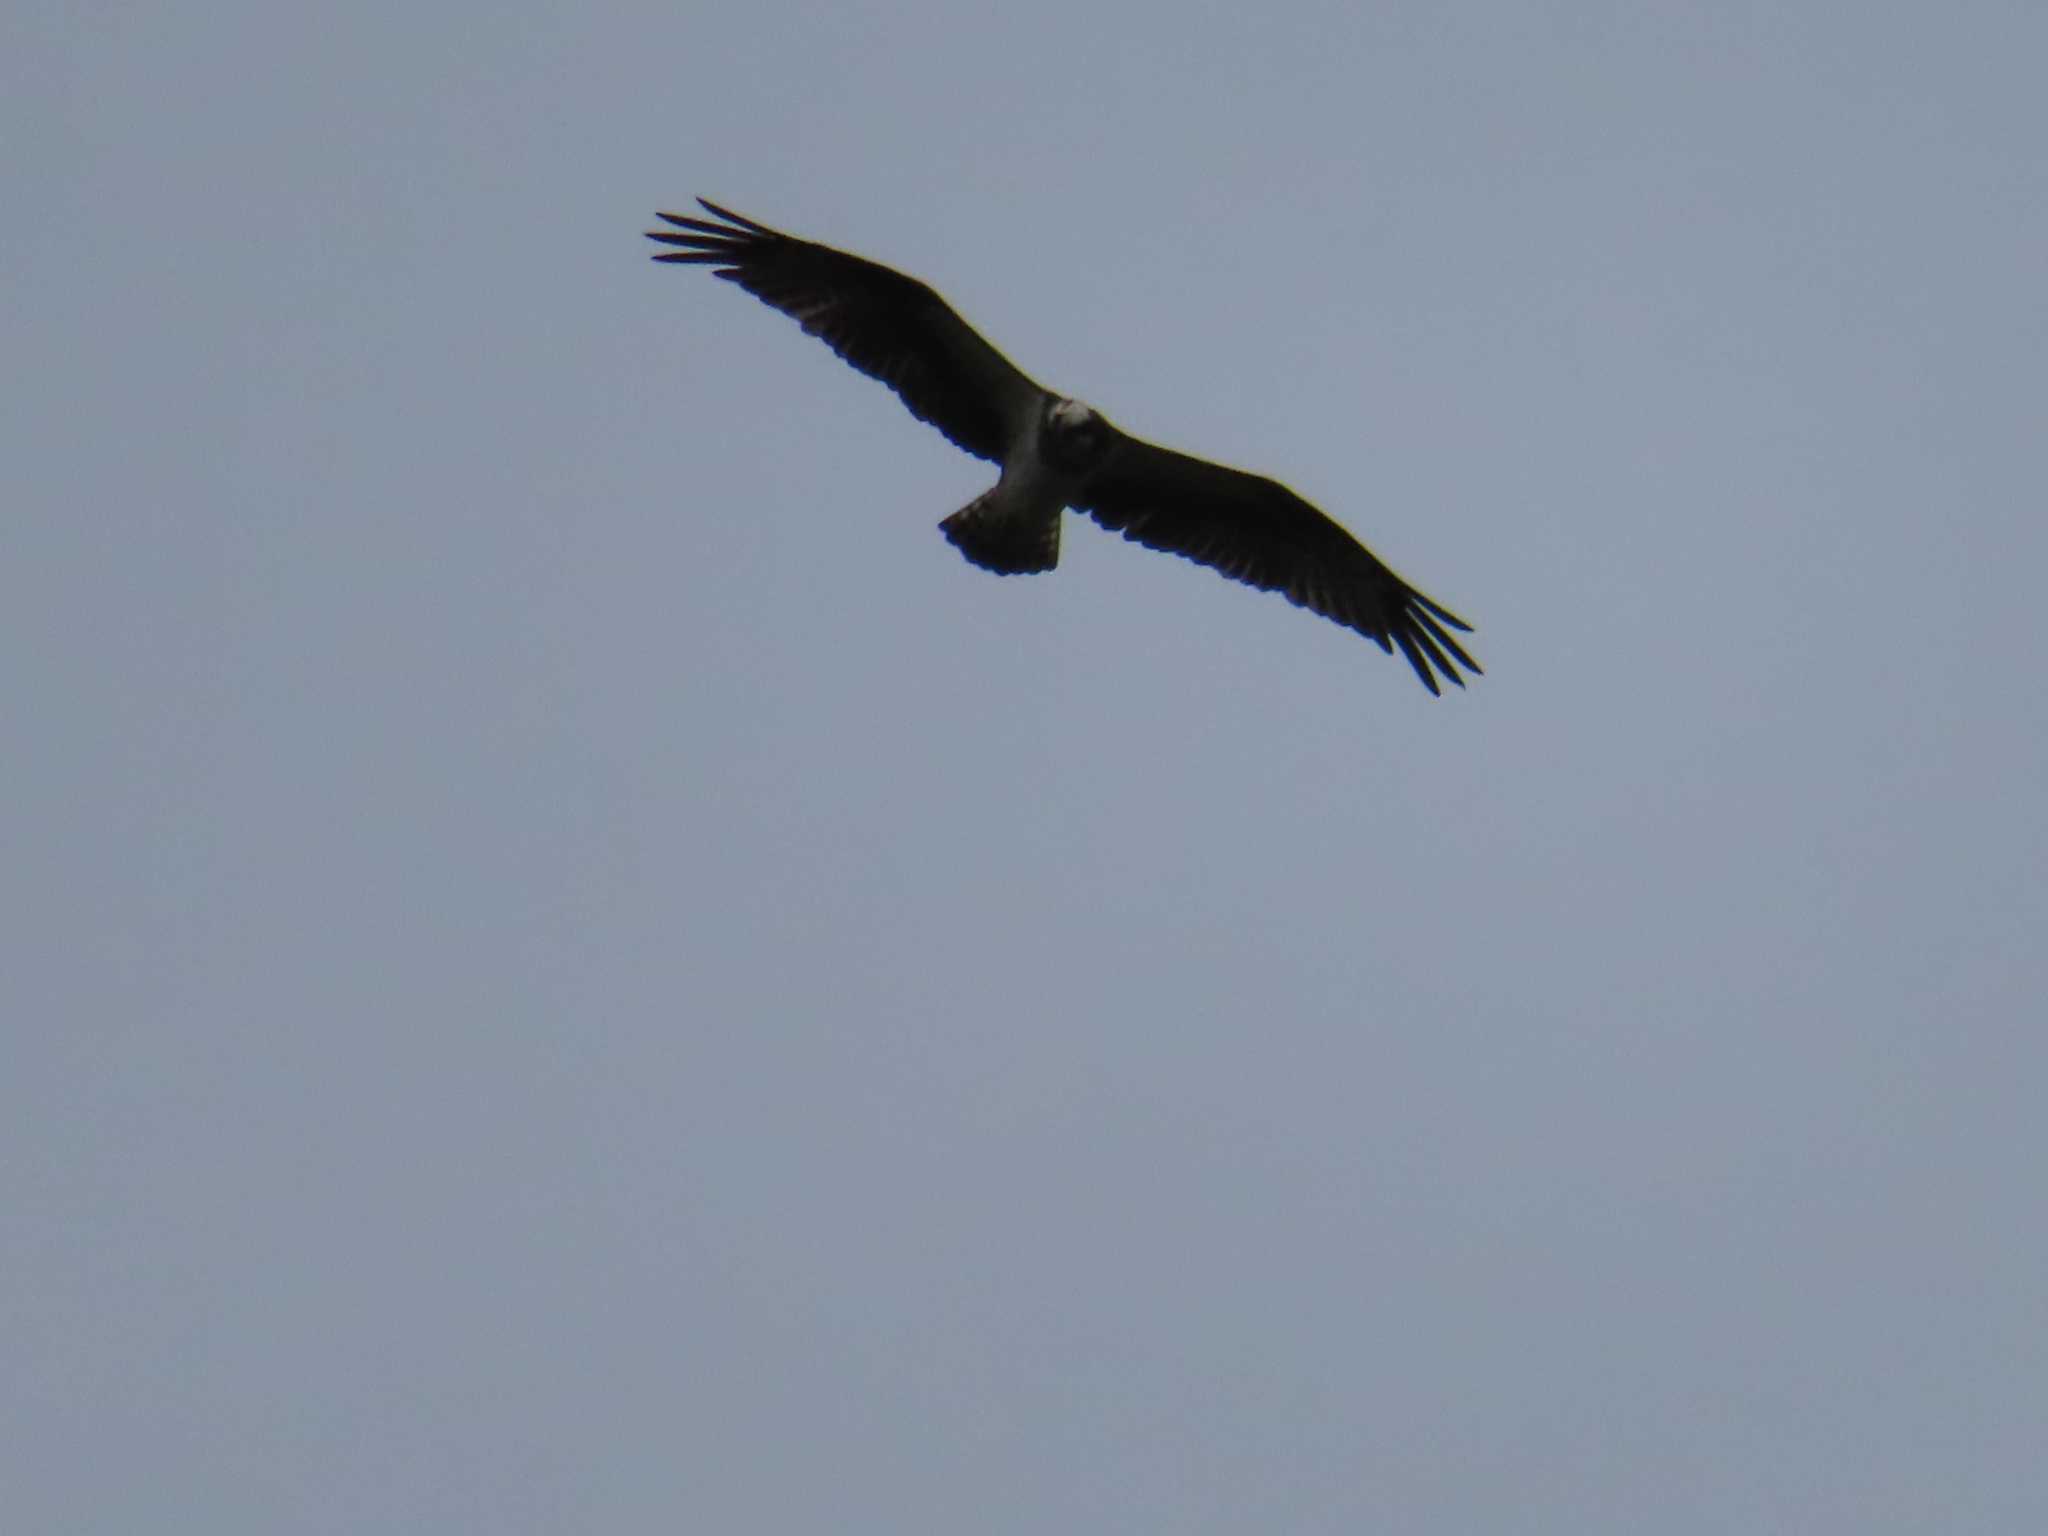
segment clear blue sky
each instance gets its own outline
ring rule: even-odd
[[[99,7],[15,0],[0,31],[0,464],[0,772],[0,1497],[21,1532],[1675,1532],[2015,1532],[2048,1528],[2047,711],[2041,619],[2048,391],[2048,11],[2028,4],[709,6]],[[1356,635],[1071,520],[1057,574],[1000,582],[966,566],[933,528],[991,477],[781,318],[698,272],[651,265],[639,230],[695,193],[919,273],[1034,375],[1144,435],[1281,477],[1475,625],[1486,678],[1440,702]]]

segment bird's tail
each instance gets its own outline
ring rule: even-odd
[[[939,523],[941,531],[971,564],[1002,575],[1043,572],[1054,568],[1058,562],[1061,512],[1060,507],[1015,509],[998,501],[998,486]]]

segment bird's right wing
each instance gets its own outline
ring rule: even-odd
[[[676,248],[656,255],[658,261],[714,266],[715,273],[793,318],[856,369],[890,386],[914,415],[936,427],[958,447],[985,459],[1001,463],[1015,433],[1033,418],[1043,392],[924,283],[876,262],[781,233],[699,198],[700,205],[719,222],[665,212],[658,215],[675,229],[648,231],[648,238]]]

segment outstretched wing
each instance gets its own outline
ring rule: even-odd
[[[1482,671],[1449,631],[1471,632],[1469,625],[1407,584],[1339,525],[1278,482],[1182,454],[1120,434],[1099,470],[1087,480],[1074,503],[1102,524],[1148,547],[1184,556],[1252,586],[1284,593],[1291,601],[1370,637],[1390,654],[1397,645],[1430,693],[1440,694],[1439,677],[1463,687],[1460,667],[1476,675]]]
[[[655,255],[657,261],[714,266],[715,273],[793,318],[855,368],[891,387],[914,415],[936,427],[959,448],[999,463],[1019,429],[1034,420],[1042,390],[955,313],[930,286],[878,263],[781,233],[699,198],[699,204],[719,222],[665,212],[658,215],[675,229],[648,231],[648,238],[675,248]]]

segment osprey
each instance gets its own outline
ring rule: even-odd
[[[672,229],[647,232],[650,239],[674,248],[655,255],[658,261],[704,265],[797,321],[854,368],[890,386],[914,415],[937,428],[959,448],[1001,466],[997,485],[938,524],[967,561],[998,574],[1042,572],[1057,564],[1062,510],[1074,507],[1138,544],[1190,558],[1242,583],[1284,593],[1292,602],[1365,635],[1390,654],[1397,645],[1429,692],[1440,694],[1438,676],[1463,687],[1459,669],[1482,671],[1451,634],[1471,626],[1409,585],[1335,522],[1278,482],[1130,438],[1089,406],[1042,389],[980,336],[930,286],[881,264],[779,232],[699,198],[712,220],[660,212]]]

